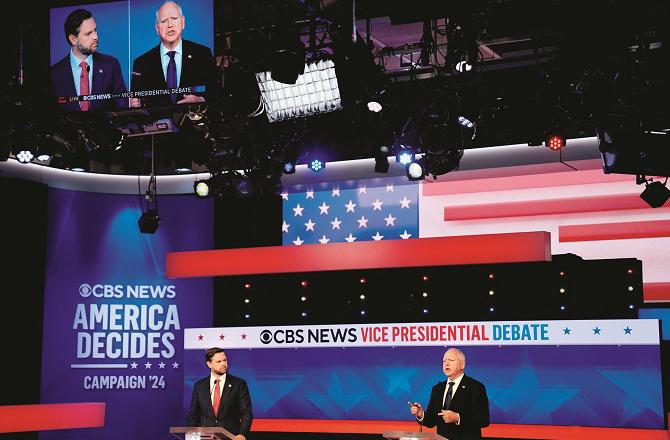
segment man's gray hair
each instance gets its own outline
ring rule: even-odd
[[[463,351],[457,348],[453,347],[451,348],[450,348],[446,351],[452,350],[454,351],[461,362],[465,362],[465,355]]]
[[[181,7],[177,2],[170,0],[165,0],[156,10],[156,14],[155,12],[156,18],[156,23],[160,22],[158,17],[160,9],[164,6],[169,3],[172,3],[176,5],[179,11],[180,16],[183,16],[182,8]]]

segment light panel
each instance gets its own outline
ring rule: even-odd
[[[257,73],[256,77],[269,121],[271,122],[329,112],[338,110],[342,108],[340,94],[333,61],[329,60],[321,60],[315,63],[305,64],[304,74],[299,75],[295,84],[286,84],[273,80],[269,71]]]

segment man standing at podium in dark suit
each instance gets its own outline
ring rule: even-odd
[[[155,30],[160,39],[160,43],[134,60],[133,65],[131,85],[131,91],[144,91],[161,89],[184,88],[194,86],[205,86],[205,92],[210,98],[215,91],[216,81],[216,67],[210,48],[182,38],[182,34],[186,24],[186,19],[179,4],[173,1],[166,1],[156,12]],[[173,95],[149,95],[131,101],[132,107],[140,107],[169,106],[175,104],[183,104],[205,102],[205,97],[192,93],[181,93]]]
[[[214,347],[207,350],[205,354],[206,365],[211,369],[211,375],[195,383],[193,391],[188,421],[188,426],[222,427],[235,435],[235,440],[246,440],[250,432],[253,416],[250,396],[246,381],[238,377],[228,374],[228,363],[226,355],[223,349]]]
[[[430,399],[427,409],[424,411],[419,403],[410,403],[410,411],[422,425],[429,427],[437,426],[437,433],[451,440],[460,440],[481,439],[481,428],[489,426],[489,405],[486,390],[483,384],[468,376],[464,375],[465,361],[465,355],[460,349],[452,348],[445,352],[443,359],[443,370],[448,380],[439,383],[432,388]]]
[[[51,67],[51,92],[54,97],[66,97],[112,93],[121,93],[127,91],[123,78],[119,62],[115,57],[97,52],[99,42],[96,23],[90,11],[83,9],[77,9],[68,15],[64,24],[65,37],[69,44],[71,49],[65,57]],[[64,111],[76,111],[109,110],[128,107],[128,98],[120,98],[114,100],[72,101],[59,104],[59,108]]]

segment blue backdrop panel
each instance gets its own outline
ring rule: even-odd
[[[41,388],[41,402],[46,403],[87,402],[106,402],[105,428],[41,432],[39,438],[51,440],[76,439],[169,438],[168,427],[185,425],[181,410],[183,380],[183,328],[191,326],[211,325],[212,282],[210,278],[167,280],[164,275],[165,252],[213,247],[213,203],[209,200],[199,200],[191,196],[159,196],[161,222],[155,235],[140,234],[137,221],[141,213],[141,199],[137,196],[99,194],[49,189],[49,220]]]
[[[492,423],[567,425],[611,427],[660,428],[664,426],[659,345],[589,346],[488,346],[466,347],[467,362],[466,373],[486,384],[489,397]],[[445,378],[441,370],[443,347],[339,347],[317,348],[227,349],[231,374],[239,375],[248,380],[256,418],[384,420],[411,420],[406,401],[419,401],[426,405],[432,386]],[[207,374],[202,350],[186,350],[184,406],[186,412],[193,383]]]

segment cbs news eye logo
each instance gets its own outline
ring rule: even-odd
[[[260,339],[263,344],[269,344],[271,341],[272,343],[273,336],[271,331],[267,330],[263,330],[260,335]]]
[[[90,285],[86,284],[81,284],[79,288],[79,294],[84,298],[89,297],[92,293],[92,289]]]

